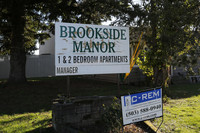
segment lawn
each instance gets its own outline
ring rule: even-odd
[[[171,99],[165,104],[164,105],[164,121],[160,129],[161,129],[162,132],[167,133],[171,132],[176,133],[200,133],[200,84],[186,84],[182,85],[175,85],[169,88],[168,89],[169,95],[170,93]],[[157,124],[158,126],[161,121],[161,119],[157,119],[153,122],[156,126]]]
[[[23,133],[28,132],[32,133],[34,132],[49,133],[53,132],[51,117],[52,119],[51,112],[52,100],[56,98],[60,94],[66,94],[67,90],[67,84],[66,77],[52,77],[50,78],[45,78],[29,79],[28,83],[24,85],[8,85],[1,82],[0,85],[0,132],[6,133],[19,132]],[[200,84],[190,84],[188,85],[174,85],[167,90],[168,94],[172,98],[164,106],[164,123],[161,127],[161,130],[166,133],[171,132],[183,132],[190,131],[190,133],[195,132],[199,133],[200,129],[200,118],[199,114],[200,104]],[[97,81],[80,77],[74,76],[70,78],[70,96],[82,96],[105,95],[119,95],[119,93],[122,95],[130,93],[136,92],[142,89],[147,89],[144,87],[139,87],[123,85],[119,92],[117,88],[117,84],[110,83],[101,81]],[[156,119],[153,123],[158,126],[160,119]]]
[[[18,85],[10,85],[4,84],[1,80],[0,87],[0,132],[6,133],[19,132],[23,133],[26,132],[37,132],[35,133],[41,132],[46,133],[53,132],[51,117],[52,119],[51,108],[53,99],[57,98],[58,95],[62,94],[66,94],[67,90],[67,82],[66,77],[54,77],[50,78],[43,78],[29,79],[28,84]],[[93,80],[80,77],[74,76],[70,78],[70,96],[83,96],[106,95],[118,95],[117,84],[110,83],[106,82]],[[131,89],[124,89],[120,93],[125,93]]]
[[[51,121],[51,111],[46,111],[42,112],[26,113],[16,114],[8,115],[4,115],[0,116],[0,132],[11,133],[15,132],[19,133],[26,132],[26,133],[31,132],[29,133],[33,132],[37,133],[40,132],[44,132],[48,133],[50,132],[54,132],[52,128]]]

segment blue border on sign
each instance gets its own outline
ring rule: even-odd
[[[131,105],[137,104],[153,100],[157,99],[162,97],[162,91],[160,87],[159,89],[155,89],[148,91],[137,93],[130,95],[128,95],[124,96],[124,106],[126,106],[128,104],[126,98],[126,97],[130,97],[131,101],[130,100]]]

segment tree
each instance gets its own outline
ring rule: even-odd
[[[25,70],[26,62],[26,54],[35,49],[35,45],[38,40],[42,42],[46,38],[50,36],[40,31],[46,30],[53,31],[54,29],[53,23],[59,19],[65,22],[88,23],[100,24],[100,22],[110,19],[111,15],[115,15],[119,13],[121,9],[127,8],[126,0],[122,1],[116,0],[105,0],[107,1],[99,0],[101,1],[95,0],[39,0],[41,1],[33,0],[0,0],[0,12],[1,10],[0,19],[0,43],[1,53],[8,54],[10,55],[10,67],[9,82],[14,83],[22,83],[26,82]]]
[[[148,17],[146,21],[149,26],[149,34],[146,34],[147,45],[148,49],[145,53],[146,59],[146,63],[147,67],[151,67],[153,70],[153,78],[155,86],[164,86],[164,87],[168,85],[169,77],[169,70],[171,65],[183,65],[194,64],[199,56],[196,51],[200,47],[199,38],[199,23],[200,25],[199,16],[199,10],[200,2],[191,0],[180,0],[176,1],[168,0],[163,1],[161,0],[152,0],[145,5],[146,12]]]
[[[141,59],[139,63],[144,72],[151,76],[153,80],[154,86],[166,86],[169,80],[169,71],[171,65],[185,65],[194,64],[199,56],[198,50],[200,49],[200,38],[199,40],[200,34],[200,1],[192,0],[149,0],[143,0],[143,5],[135,6],[130,3],[132,6],[132,10],[128,11],[126,15],[129,19],[117,21],[116,23],[124,23],[133,27],[134,31],[135,30],[146,32],[145,33],[142,39],[146,41],[146,46],[142,53]],[[137,11],[137,17],[131,17],[134,16],[133,11]],[[124,16],[119,16],[122,18]]]

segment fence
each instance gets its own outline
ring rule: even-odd
[[[55,65],[54,59],[54,55],[27,55],[26,68],[26,76],[27,78],[36,77],[45,77],[54,76],[55,74],[55,68],[54,63]],[[10,65],[10,61],[9,56],[2,56],[4,57],[0,57],[0,79],[6,79],[9,77]],[[127,82],[136,82],[137,80],[142,81],[145,79],[144,74],[143,76],[141,70],[138,69],[140,68],[135,68],[135,70],[130,77],[131,77],[130,81]],[[177,79],[178,76],[179,78],[182,74],[182,77],[186,77],[187,75],[186,70],[183,68],[185,67],[176,67],[175,71],[174,69],[173,72],[173,77]],[[115,75],[113,76],[115,77],[109,77],[113,75],[98,75],[95,77],[101,79],[105,79],[109,81],[117,81],[117,75]],[[197,66],[193,68],[195,72],[198,72],[200,69],[200,59],[198,60],[198,64]],[[200,82],[200,80],[198,76],[197,80],[191,80],[192,78],[190,80],[191,82],[194,81]]]
[[[53,76],[54,74],[55,69],[54,64],[54,55],[27,55],[26,68],[26,77],[30,78],[31,77],[44,77]],[[5,56],[7,57],[1,57],[0,60],[0,79],[7,79],[9,77],[10,65],[10,61],[9,57]]]

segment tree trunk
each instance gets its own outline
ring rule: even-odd
[[[162,86],[163,80],[163,76],[162,69],[157,68],[159,67],[154,67],[153,70],[154,73],[153,78],[154,78],[153,81],[154,87],[158,87]]]
[[[25,43],[24,38],[25,19],[25,7],[23,1],[24,0],[13,0],[11,4],[12,17],[11,21],[12,25],[12,31],[11,42],[10,61],[10,70],[8,83],[22,83],[26,82],[25,70],[26,62],[26,54],[24,44]]]
[[[153,72],[154,70],[154,86],[157,87],[161,87],[162,86],[164,88],[168,87],[168,86],[170,82],[169,83],[170,79],[170,67],[163,66],[163,67],[159,69],[158,67],[154,67]]]

